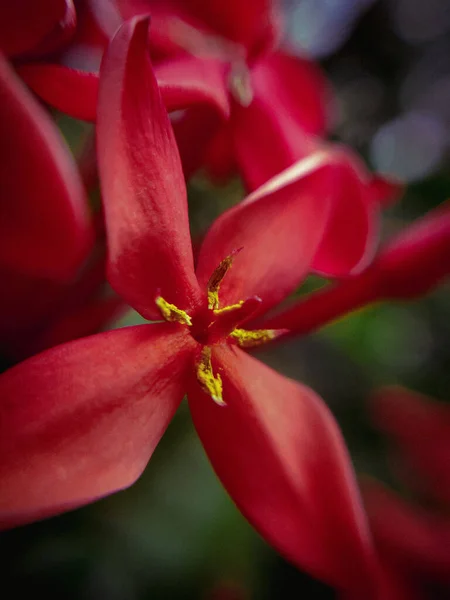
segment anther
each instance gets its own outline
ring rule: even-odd
[[[221,283],[226,274],[232,265],[235,257],[243,248],[238,248],[225,258],[221,262],[212,274],[208,282],[207,288],[208,302],[208,308],[217,311],[219,308],[219,291]]]
[[[211,362],[211,349],[208,345],[202,349],[199,361],[197,363],[197,368],[196,373],[198,382],[202,388],[218,405],[223,406],[225,405],[222,394],[223,387],[222,384],[222,380],[220,374],[214,375]]]
[[[163,298],[159,296],[155,298],[155,302],[159,309],[163,317],[166,321],[173,322],[177,322],[186,325],[191,326],[192,322],[191,317],[184,311],[178,308],[173,304],[169,303]]]

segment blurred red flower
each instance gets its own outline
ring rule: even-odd
[[[403,480],[416,498],[416,503],[402,499],[399,495],[372,480],[364,481],[362,485],[363,495],[370,520],[370,524],[382,564],[391,577],[395,573],[396,585],[394,589],[387,587],[383,598],[399,599],[398,590],[403,589],[405,598],[424,600],[450,597],[450,407],[399,387],[382,390],[374,398],[372,404],[375,422],[381,430],[390,436],[404,465],[408,467],[403,475]]]
[[[330,161],[341,163],[335,174],[333,209],[329,214],[327,229],[312,265],[312,269],[327,276],[340,277],[359,272],[371,262],[378,239],[378,220],[379,204],[387,203],[399,196],[401,186],[380,177],[372,177],[359,159],[347,149],[324,144],[322,137],[325,133],[331,95],[328,83],[315,62],[293,55],[279,46],[282,26],[278,2],[271,0],[253,0],[249,2],[220,2],[199,0],[162,2],[157,0],[90,0],[90,6],[104,31],[111,36],[120,22],[137,14],[151,14],[150,50],[156,62],[157,80],[181,81],[192,72],[201,72],[204,79],[219,87],[229,103],[229,113],[205,111],[202,107],[192,107],[173,122],[174,129],[186,176],[204,165],[215,177],[224,178],[237,169],[242,176],[249,190],[253,190],[300,159],[320,151],[325,153]]]

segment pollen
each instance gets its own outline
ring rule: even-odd
[[[241,299],[238,303],[231,305],[226,306],[222,308],[218,308],[214,309],[214,314],[217,315],[234,311],[242,307],[245,301]]]
[[[207,288],[208,302],[208,308],[215,311],[219,310],[219,291],[221,283],[226,274],[231,267],[237,253],[243,249],[239,248],[231,253],[231,254],[221,261],[221,262],[212,274],[208,282]]]
[[[240,347],[245,348],[255,347],[256,346],[261,345],[280,336],[286,330],[267,329],[255,330],[235,329],[229,334],[237,343]]]
[[[223,406],[225,405],[222,393],[223,390],[222,381],[220,374],[214,375],[211,362],[211,349],[209,346],[205,346],[202,350],[199,361],[198,360],[196,373],[198,382],[202,388],[218,405]]]
[[[186,325],[191,326],[192,322],[191,317],[184,311],[176,307],[175,305],[168,302],[160,296],[158,296],[155,301],[163,317],[166,321],[173,322],[177,322]]]

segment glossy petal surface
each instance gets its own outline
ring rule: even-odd
[[[282,376],[241,350],[216,346],[213,350],[213,368],[223,378],[223,396],[226,406],[218,406],[193,382],[187,393],[195,426],[218,476],[244,515],[268,541],[298,567],[340,589],[366,589],[370,570],[371,546],[349,458],[338,428],[331,414],[318,396],[310,389]]]
[[[133,483],[141,473],[183,396],[186,371],[191,351],[189,338],[174,325],[160,324],[127,328],[98,335],[60,346],[33,357],[0,376],[0,475],[2,482],[0,493],[0,525],[5,528],[55,514],[87,503]]]
[[[200,251],[197,273],[201,285],[206,286],[208,279],[221,260],[240,247],[244,248],[235,259],[232,267],[226,275],[220,287],[220,298],[223,305],[232,304],[255,294],[262,299],[261,312],[276,304],[294,289],[308,272],[328,222],[332,179],[327,174],[328,166],[323,163],[324,156],[319,154],[309,158],[274,178],[241,203],[220,216],[209,230]]]
[[[171,126],[158,89],[147,52],[148,19],[135,19],[124,24],[115,36],[105,57],[101,71],[99,97],[98,140],[99,163],[109,241],[109,280],[118,293],[147,318],[161,318],[153,300],[159,293],[168,301],[183,309],[194,306],[203,300],[195,277],[187,211],[186,190],[180,162]]]
[[[0,60],[0,127],[2,134],[0,138],[0,174],[2,185],[0,204],[0,264],[36,276],[55,278],[64,278],[72,275],[89,250],[92,235],[87,203],[81,180],[70,154],[52,121],[4,61]]]
[[[15,56],[25,54],[34,56],[53,51],[69,38],[73,32],[76,24],[75,9],[72,0],[16,0],[12,1],[7,0],[0,2],[0,50],[10,56]]]

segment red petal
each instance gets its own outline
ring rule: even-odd
[[[223,67],[218,61],[202,61],[188,57],[163,62],[156,67],[155,72],[163,101],[168,111],[188,108],[192,105],[202,104],[204,111],[207,107],[214,110],[225,119],[229,114],[228,96],[224,86]],[[56,64],[29,64],[18,68],[18,72],[27,85],[46,102],[53,107],[75,118],[92,122],[96,120],[98,88],[98,73],[79,70]]]
[[[365,482],[362,488],[365,502],[374,536],[381,553],[388,559],[409,572],[412,577],[425,574],[450,583],[450,519],[440,516],[428,514],[423,511],[415,510],[395,494],[375,482]]]
[[[103,62],[100,79],[98,123],[98,144],[99,164],[109,242],[109,280],[118,293],[147,318],[161,318],[153,302],[157,290],[168,301],[183,309],[200,304],[203,299],[195,277],[187,211],[186,190],[178,153],[169,119],[163,105],[147,52],[148,19],[134,19],[124,24],[113,39]]]
[[[243,514],[272,545],[301,569],[339,589],[358,589],[367,593],[370,587],[372,548],[349,457],[337,426],[331,414],[318,396],[310,389],[282,376],[240,350],[216,346],[213,351],[213,368],[222,376],[225,406],[219,406],[206,395],[195,381],[190,384],[188,395],[194,423],[216,472]]]
[[[272,105],[273,110],[280,109],[286,111],[290,118],[308,134],[324,135],[328,123],[329,109],[331,102],[331,94],[330,85],[317,64],[305,58],[298,57],[282,52],[275,52],[269,55],[265,56],[252,67],[251,74],[256,96],[264,99],[266,103]]]
[[[18,72],[27,85],[49,105],[77,119],[94,122],[96,118],[98,87],[98,74],[70,68],[56,64],[29,64],[18,68]]]
[[[321,149],[329,154],[329,162],[335,165],[333,171],[329,171],[335,180],[332,201],[332,211],[327,232],[314,260],[313,269],[327,276],[344,276],[362,270],[372,258],[378,236],[378,205],[373,200],[369,180],[365,169],[353,155],[339,147],[321,145],[306,133],[300,121],[292,119],[292,109],[285,110],[282,96],[276,99],[256,97],[248,107],[238,107],[233,109],[233,130],[239,167],[250,190],[262,184],[270,177],[288,167],[296,161]],[[302,100],[301,95],[296,102],[300,107]]]
[[[379,238],[379,206],[371,198],[370,180],[363,165],[358,162],[357,157],[345,151],[335,150],[330,153],[330,161],[336,161],[333,174],[334,182],[334,191],[331,203],[332,210],[327,230],[320,247],[316,253],[312,267],[315,271],[328,277],[340,277],[357,274],[365,269],[374,258]]]
[[[6,0],[0,3],[0,50],[11,57],[24,54],[36,56],[44,54],[55,50],[68,40],[73,33],[76,25],[76,14],[72,0],[27,0],[18,0],[10,1]]]
[[[276,304],[289,294],[309,271],[311,263],[323,236],[329,214],[329,200],[332,193],[333,177],[328,176],[331,167],[324,163],[324,155],[317,154],[295,165],[269,182],[251,195],[243,202],[224,213],[217,219],[208,233],[200,251],[197,273],[201,285],[205,286],[213,271],[223,259],[237,249],[243,247],[223,281],[220,290],[221,306],[234,303],[253,295],[259,296],[262,300],[261,312]]]
[[[168,60],[158,64],[155,68],[155,73],[164,103],[168,111],[187,108],[191,105],[203,104],[213,108],[224,118],[228,118],[230,110],[228,98],[228,92],[225,86],[224,67],[221,62],[214,60],[201,60],[187,56]]]
[[[399,200],[403,194],[404,190],[404,185],[399,181],[378,175],[374,175],[370,180],[368,193],[373,202],[379,203],[382,207],[386,207],[390,206]]]
[[[405,458],[420,475],[420,479],[426,492],[431,493],[439,500],[446,504],[450,504],[450,408],[444,403],[440,404],[424,396],[399,387],[394,387],[381,390],[373,399],[373,412],[377,425],[386,433],[393,437]]]
[[[392,242],[387,245],[374,266],[374,270],[378,273],[378,292],[380,298],[411,298],[425,294],[434,287],[444,278],[450,274],[450,201],[446,201],[400,233]]]
[[[269,0],[247,0],[243,3],[239,0],[229,0],[225,2],[211,2],[211,0],[189,0],[180,4],[188,10],[190,14],[205,22],[214,32],[251,49],[255,45],[260,46],[266,44],[277,35],[279,24],[276,19],[275,10],[276,3]]]
[[[173,415],[184,394],[186,372],[192,349],[189,336],[173,325],[161,324],[127,328],[95,336],[60,346],[29,359],[0,376],[0,475],[2,483],[0,494],[0,527],[9,527],[55,514],[77,507],[132,484],[141,473]]]
[[[396,299],[407,299],[424,295],[438,285],[450,272],[450,200],[406,228],[385,247],[366,271],[335,286],[328,286],[302,300],[283,313],[267,321],[266,326],[274,328],[289,328],[293,335],[307,333],[360,307],[379,300]]]
[[[62,139],[52,121],[0,57],[0,128],[2,132],[0,139],[0,178],[2,182],[2,195],[0,225],[0,263],[13,269],[19,269],[37,277],[64,278],[72,275],[86,255],[90,248],[92,232],[88,212],[87,201],[78,172]]]

